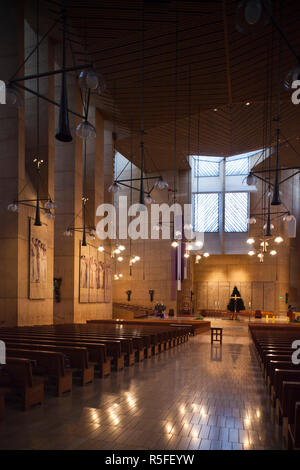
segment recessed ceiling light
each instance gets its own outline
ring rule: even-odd
[[[246,106],[250,106],[251,103],[248,101],[245,103]]]
[[[216,109],[215,107],[213,111],[215,112],[218,111],[217,107]]]

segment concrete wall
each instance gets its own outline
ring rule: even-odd
[[[287,308],[285,301],[285,295],[289,290],[289,257],[286,262],[284,257],[278,257],[270,258],[263,263],[259,263],[257,259],[244,255],[213,255],[197,264],[194,265],[194,281],[193,285],[194,297],[194,305],[195,309],[226,309],[230,297],[234,286],[237,286],[244,301],[245,308],[259,309],[286,312]]]
[[[80,304],[79,299],[79,250],[81,234],[77,232],[70,240],[64,237],[63,232],[81,210],[82,184],[83,174],[82,141],[75,137],[75,128],[79,121],[70,115],[70,127],[75,140],[70,144],[63,144],[54,139],[57,123],[58,113],[55,107],[40,99],[40,151],[37,152],[36,138],[37,132],[37,115],[36,96],[26,93],[24,99],[24,107],[19,108],[8,105],[1,105],[0,110],[0,214],[1,218],[0,231],[0,272],[1,276],[0,293],[0,325],[24,325],[47,324],[55,322],[79,322],[94,318],[112,317],[112,303],[92,304]],[[55,199],[56,211],[55,221],[47,219],[41,210],[42,231],[47,243],[47,283],[45,299],[33,300],[29,298],[29,224],[35,213],[35,208],[20,204],[18,213],[7,212],[7,206],[15,200],[36,200],[37,177],[32,161],[37,156],[45,161],[41,171],[40,194],[42,198],[50,197]],[[23,10],[24,2],[16,1],[6,1],[1,4],[2,12],[0,23],[2,34],[2,42],[0,48],[1,79],[9,80],[23,60],[35,45],[36,39],[33,23],[26,21],[27,12]],[[90,119],[97,127],[98,133],[96,141],[88,145],[88,185],[89,207],[93,224],[96,224],[95,209],[104,199],[104,172],[108,178],[111,162],[111,153],[104,152],[104,120],[98,110],[92,107]],[[49,37],[40,48],[40,71],[51,69],[59,65],[59,48],[55,50],[55,44]],[[59,101],[60,83],[59,77],[40,80],[40,93]],[[77,82],[74,75],[68,75],[69,108],[81,110]],[[63,277],[62,290],[62,302],[53,304],[53,276]],[[19,71],[19,76],[36,72],[36,56],[34,53],[26,64],[25,68]],[[29,88],[36,89],[35,79],[25,83]],[[111,148],[111,132],[105,134]],[[78,215],[77,224],[82,225],[82,216]],[[97,240],[92,243],[97,247],[103,242]]]
[[[25,159],[27,136],[33,130],[27,124],[25,132],[25,121],[30,105],[25,98],[24,108],[18,108],[8,105],[1,105],[0,112],[1,125],[0,142],[1,168],[0,201],[1,228],[0,233],[1,284],[0,291],[0,323],[7,325],[49,323],[53,321],[52,287],[53,267],[53,232],[52,223],[42,216],[42,222],[47,224],[46,235],[48,247],[48,279],[46,296],[45,300],[30,300],[28,296],[29,286],[29,218],[34,216],[34,209],[23,205],[19,205],[19,213],[12,213],[7,211],[8,204],[18,199],[36,199],[36,192],[25,169]],[[2,39],[0,59],[2,63],[3,78],[7,80],[13,75],[22,61],[27,50],[31,36],[27,29],[24,35],[24,17],[23,2],[12,1],[1,4],[2,9],[1,22]],[[51,185],[50,171],[46,171],[44,175],[47,182]],[[48,132],[45,136],[46,140],[44,151],[47,155]],[[27,70],[21,69],[19,73],[21,77]],[[45,111],[47,120],[47,106]],[[50,162],[48,169],[52,167]],[[32,64],[28,63],[29,69]],[[44,225],[41,229],[46,229]]]

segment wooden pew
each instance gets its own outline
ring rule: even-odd
[[[38,351],[26,349],[19,349],[7,348],[6,353],[8,358],[12,357],[32,359],[38,364],[34,368],[35,375],[47,376],[50,381],[54,380],[56,384],[56,390],[57,396],[60,396],[66,392],[72,391],[72,377],[73,369],[66,369],[64,365],[64,358],[63,354],[59,352],[43,351]]]
[[[11,357],[6,357],[6,365],[3,366],[4,370],[8,375],[6,382],[10,387],[12,389],[16,389],[21,394],[22,400],[22,406],[24,411],[28,410],[32,406],[38,404],[42,404],[44,400],[44,378],[38,377],[34,377],[32,373],[32,362],[28,359],[17,357]]]
[[[122,359],[123,355],[127,357],[127,364],[130,365],[134,362],[136,353],[136,359],[139,361],[144,359],[145,353],[147,346],[143,344],[144,339],[139,337],[135,338],[129,337],[130,336],[125,337],[117,334],[113,335],[105,334],[101,333],[95,334],[77,331],[65,330],[61,328],[54,331],[50,329],[37,330],[33,331],[26,330],[25,332],[21,331],[17,331],[13,333],[10,330],[2,334],[0,330],[0,336],[4,338],[4,335],[19,335],[20,337],[33,336],[43,338],[54,336],[58,338],[69,339],[73,341],[77,340],[81,338],[85,341],[100,341],[107,345],[108,352],[115,360],[117,370],[124,368],[124,358]],[[116,347],[119,343],[121,346],[120,352]],[[134,344],[136,348],[133,347]]]
[[[151,326],[153,327],[157,326],[162,327],[169,327],[171,324],[174,329],[174,324],[184,328],[188,331],[190,331],[194,334],[198,334],[203,332],[210,331],[210,321],[202,321],[190,320],[186,319],[182,320],[174,319],[151,320],[127,319],[113,319],[91,320],[87,320],[87,324],[108,324],[139,325],[145,327]]]
[[[288,424],[288,448],[290,448],[296,450],[300,450],[300,402],[296,402],[295,406],[294,415],[294,420]]]
[[[71,334],[60,334],[49,332],[43,332],[39,333],[35,331],[29,333],[17,331],[19,332],[0,333],[0,338],[3,339],[10,337],[11,338],[17,336],[21,338],[32,339],[36,338],[43,341],[53,340],[58,341],[69,342],[69,345],[75,345],[79,346],[84,344],[93,343],[97,343],[97,341],[88,338],[83,336],[81,337],[77,335],[75,336]],[[107,350],[108,356],[112,357],[112,360],[116,370],[120,370],[124,368],[124,354],[121,347],[121,341],[117,340],[111,340],[99,338],[99,344],[101,345],[105,344]]]
[[[158,323],[153,321],[147,322],[147,324],[133,323],[128,323],[125,321],[118,321],[115,323],[110,324],[108,323],[88,323],[88,325],[98,326],[98,328],[107,328],[108,326],[113,327],[122,327],[122,330],[128,332],[133,332],[140,334],[152,333],[163,339],[163,343],[168,342],[167,348],[188,340],[188,335],[190,326],[184,327],[180,324],[168,325]],[[172,341],[177,338],[180,341]],[[166,348],[163,346],[162,350]]]
[[[300,339],[300,333],[299,326],[295,327],[288,325],[278,325],[257,326],[252,324],[248,326],[255,346],[256,353],[260,363],[269,389],[271,402],[275,407],[278,423],[282,425],[282,429],[283,437],[288,446],[297,449],[300,447],[300,365],[292,362],[292,355],[295,350],[291,347],[294,340]]]
[[[276,415],[278,424],[282,424],[282,431],[283,437],[286,443],[288,442],[288,421],[292,422],[294,413],[295,406],[296,402],[300,401],[300,382],[287,381],[283,381],[281,387],[280,395],[278,400],[276,404]]]
[[[273,387],[271,391],[271,398],[274,408],[277,405],[278,408],[280,404],[276,402],[282,401],[282,394],[281,396],[282,390],[283,390],[282,385],[284,381],[299,381],[300,384],[300,367],[299,370],[291,369],[277,369],[276,367],[274,374],[274,378]]]
[[[0,422],[4,419],[5,411],[5,397],[11,390],[8,388],[0,387]]]
[[[89,363],[88,356],[88,352],[86,348],[71,346],[56,345],[36,344],[32,341],[24,342],[21,338],[20,340],[13,338],[15,339],[9,340],[6,339],[7,348],[12,349],[24,349],[48,351],[60,352],[64,354],[67,359],[69,360],[71,368],[78,371],[80,375],[81,379],[81,383],[83,386],[94,381],[94,364]]]
[[[6,342],[15,340],[22,341],[29,341],[33,344],[43,344],[51,346],[51,345],[56,346],[82,347],[88,350],[89,357],[89,361],[95,364],[97,369],[100,374],[100,378],[110,374],[111,370],[111,358],[107,356],[106,345],[99,343],[86,343],[83,341],[77,342],[58,340],[54,338],[48,339],[41,339],[37,336],[32,336],[28,335],[20,337],[20,335],[8,335],[7,337],[2,334],[1,336]]]

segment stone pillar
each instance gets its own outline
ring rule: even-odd
[[[99,110],[91,104],[89,114],[89,121],[95,126],[97,133],[96,139],[89,139],[86,144],[87,156],[87,173],[86,190],[88,199],[87,206],[87,224],[94,226],[97,224],[96,212],[97,206],[104,202],[104,120]],[[75,271],[74,300],[74,323],[85,322],[89,319],[110,318],[111,314],[112,306],[111,302],[107,303],[97,302],[81,303],[79,296],[79,273],[80,247],[81,233],[80,239],[75,248],[75,256],[77,260],[74,267]],[[103,241],[97,239],[93,240],[87,237],[87,243],[92,246],[98,248],[99,245],[103,245]],[[104,247],[109,251],[108,245],[106,242]],[[82,174],[82,182],[83,180],[83,172]]]
[[[18,295],[19,291],[18,264],[22,258],[19,249],[19,214],[7,211],[7,206],[16,199],[25,178],[24,147],[24,108],[18,108],[8,105],[0,105],[0,215],[1,219],[0,230],[0,273],[1,277],[0,290],[0,323],[6,326],[17,325],[18,321]],[[6,0],[1,3],[0,27],[2,34],[0,49],[0,67],[2,80],[9,80],[23,60],[24,54],[23,2]],[[24,256],[23,261],[27,261]]]
[[[19,244],[18,283],[19,287],[18,296],[18,325],[52,324],[53,320],[53,243],[54,221],[45,217],[43,209],[41,212],[41,218],[42,226],[37,229],[41,236],[41,240],[45,241],[47,246],[47,285],[44,298],[40,299],[29,299],[30,266],[29,268],[29,222],[35,218],[35,207],[19,205]],[[45,162],[41,168],[40,191],[40,198],[54,197],[53,184],[53,142],[54,138],[53,115],[53,106],[42,99],[39,100],[39,119],[40,129],[39,133],[40,139],[39,151],[37,153],[37,97],[29,93],[25,93],[24,111],[25,115],[24,164],[24,178],[19,193],[18,200],[36,200],[37,178],[36,168],[32,161],[37,156]],[[40,47],[39,54],[40,72],[53,69],[53,62],[51,52],[51,41],[46,39]],[[26,57],[36,45],[36,33],[26,20],[27,10],[24,23],[25,28],[24,37],[25,53]],[[40,79],[40,93],[45,96],[53,97],[53,79]],[[35,74],[37,70],[36,66],[37,57],[35,52],[26,63],[24,75]],[[26,81],[25,86],[36,91],[36,80]]]
[[[111,303],[80,303],[79,284],[80,249],[82,238],[82,232],[74,231],[72,237],[66,237],[62,234],[69,226],[83,228],[82,198],[83,194],[84,144],[82,140],[76,136],[76,128],[81,118],[75,118],[70,114],[70,126],[73,142],[67,143],[55,142],[55,199],[57,207],[56,212],[55,235],[55,277],[62,277],[61,292],[61,303],[54,303],[54,323],[63,323],[84,322],[88,319],[111,317]],[[96,226],[96,207],[104,201],[104,120],[99,111],[91,104],[89,114],[89,121],[96,127],[97,133],[96,140],[87,140],[87,167],[86,194],[88,198],[87,209],[87,225]],[[76,78],[68,77],[68,90],[69,108],[81,113],[82,105]],[[90,239],[87,233],[87,243],[96,247],[100,245],[102,241]],[[57,95],[58,97],[61,83],[57,82]]]
[[[82,215],[81,211],[82,203],[82,143],[81,139],[76,137],[76,127],[79,123],[81,119],[69,113],[70,129],[74,141],[68,143],[64,143],[55,139],[54,147],[55,153],[55,162],[54,166],[55,180],[54,186],[55,190],[56,216],[55,222],[54,277],[58,278],[62,278],[61,291],[61,303],[54,302],[54,323],[70,323],[74,322],[74,298],[78,296],[78,292],[79,288],[76,283],[77,279],[75,265],[79,263],[79,258],[75,256],[82,234],[78,232],[74,232],[72,237],[67,237],[63,235],[68,226],[82,227]],[[82,110],[81,105],[79,89],[74,77],[68,74],[68,104],[70,109],[79,112]],[[61,84],[61,80],[58,76],[55,81],[55,99],[59,101]],[[55,130],[58,124],[58,112],[56,112]]]

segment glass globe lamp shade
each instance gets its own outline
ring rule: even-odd
[[[83,69],[80,73],[79,75],[78,82],[80,88],[84,90],[85,89],[87,89],[86,76],[87,78],[88,69]]]
[[[99,84],[99,76],[97,72],[93,69],[91,69],[87,71],[85,81],[88,88],[88,89],[92,90],[96,90],[98,88]]]
[[[257,179],[253,174],[249,174],[246,178],[246,182],[248,186],[256,185],[257,181]]]
[[[23,107],[24,105],[24,99],[22,94],[17,89],[12,87],[13,86],[7,86],[6,89],[6,104],[18,107]]]
[[[190,256],[188,252],[185,252],[184,255],[185,258],[189,258]]]
[[[250,250],[248,253],[249,256],[253,256],[255,253],[255,251],[254,250]]]
[[[207,252],[206,252],[202,254],[204,255],[203,256],[207,258],[208,257],[211,255]]]
[[[139,212],[143,212],[147,210],[147,208],[145,204],[139,204],[141,203],[137,204],[137,209]]]
[[[103,252],[104,251],[104,247],[103,246],[99,246],[98,249],[99,252]]]
[[[268,192],[268,196],[269,198],[273,198],[273,190],[272,190]],[[279,191],[279,195],[281,196],[282,195],[282,191]]]
[[[153,198],[149,195],[148,195],[144,197],[144,200],[145,204],[149,205],[155,202]]]
[[[125,250],[125,246],[123,245],[119,245],[118,248],[120,251],[124,251]]]
[[[177,241],[175,239],[171,244],[171,245],[173,248],[177,248],[179,245]]]
[[[46,203],[44,205],[45,208],[51,210],[53,210],[55,207],[54,202],[53,204],[52,200],[48,200],[50,201],[46,201]]]
[[[134,257],[136,261],[139,261],[140,260],[140,256],[136,256]]]
[[[254,217],[250,217],[248,220],[248,224],[250,224],[251,225],[256,223],[256,218]]]
[[[293,90],[292,89],[292,85],[294,81],[299,80],[300,80],[300,64],[298,63],[293,69],[288,72],[284,81],[284,86],[287,91]]]
[[[63,234],[65,235],[63,236],[70,237],[72,236],[72,231],[69,229],[67,229]]]
[[[115,181],[113,184],[109,186],[108,191],[115,194],[122,189],[120,187]]]
[[[91,240],[95,240],[96,236],[96,235],[94,230],[90,230],[92,231],[89,231],[88,235]]]
[[[275,243],[279,244],[283,242],[284,241],[282,237],[280,236],[278,236],[274,239]]]
[[[270,227],[270,229],[273,230],[274,228],[274,226],[271,222]],[[263,229],[265,230],[267,228],[267,224],[264,224]]]
[[[291,220],[296,220],[295,216],[291,214],[289,214],[287,215],[282,219],[288,222],[293,221]]]
[[[270,255],[275,256],[277,253],[277,251],[275,250],[271,250],[270,253]]]
[[[245,18],[246,22],[250,25],[254,25],[260,20],[262,12],[262,6],[260,0],[249,0],[245,6],[244,15],[245,13]]]
[[[259,259],[260,263],[263,263],[264,259],[264,254],[262,253],[258,253],[258,255],[257,255]]]
[[[92,139],[96,138],[97,135],[95,127],[90,123],[86,120],[84,121],[82,121],[76,128],[76,135],[82,139]]]
[[[79,85],[79,86],[82,90],[86,90],[88,89],[93,90],[97,89],[99,82],[99,80],[97,72],[93,69],[84,69],[80,72],[78,81]]]
[[[53,214],[49,211],[50,212],[46,212],[45,215],[46,218],[50,219],[50,220],[55,218],[55,215]]]
[[[159,178],[155,183],[154,185],[156,189],[162,190],[167,189],[169,185],[168,184],[162,177],[159,177]]]
[[[102,75],[99,72],[98,77],[98,82],[97,93],[100,95],[105,92],[106,88],[107,88],[106,83]]]
[[[7,209],[12,212],[17,212],[18,210],[18,205],[14,203],[12,203],[8,205]]]
[[[123,257],[121,256],[120,256],[116,259],[120,262],[124,261],[123,260]]]
[[[251,237],[247,239],[247,243],[251,245],[255,243],[255,239]]]
[[[198,248],[202,248],[203,246],[203,241],[199,240],[195,242],[195,244]]]
[[[271,4],[270,0],[242,0],[238,2],[236,10],[235,26],[238,31],[243,33],[245,32],[258,31],[262,29],[269,21],[269,12],[271,8]],[[264,2],[264,6],[263,8],[262,2]]]

